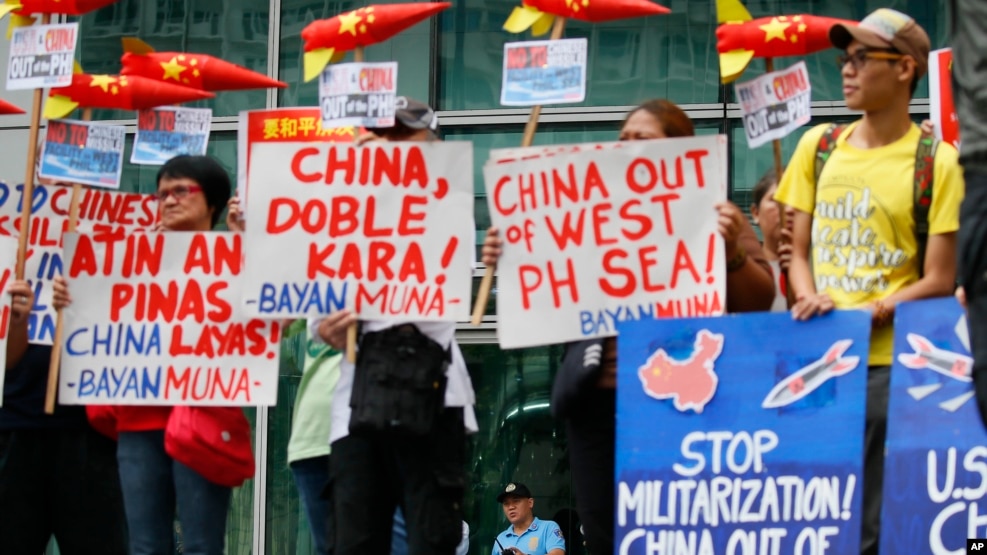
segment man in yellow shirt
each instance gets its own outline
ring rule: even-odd
[[[909,118],[909,103],[918,80],[926,73],[931,40],[910,16],[888,9],[878,9],[855,26],[835,26],[829,34],[832,44],[846,53],[841,58],[844,96],[849,109],[863,111],[863,117],[841,130],[816,182],[815,170],[820,143],[833,138],[826,125],[813,128],[802,137],[776,192],[775,199],[796,209],[793,233],[793,254],[789,275],[796,301],[791,314],[801,321],[837,308],[870,310],[873,324],[869,362],[867,420],[865,436],[864,508],[861,553],[877,554],[889,377],[892,354],[892,322],[896,303],[952,294],[956,274],[955,244],[963,182],[954,147],[941,143],[916,167],[921,131]],[[918,198],[928,205],[928,234],[924,260],[920,260],[913,195],[917,170],[932,163],[931,203],[926,195]]]

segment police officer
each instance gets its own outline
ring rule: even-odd
[[[565,542],[560,528],[556,522],[536,518],[533,513],[534,500],[529,490],[524,484],[512,482],[506,485],[497,498],[498,503],[501,503],[505,516],[511,525],[503,532],[498,535],[492,551],[492,555],[565,555]]]

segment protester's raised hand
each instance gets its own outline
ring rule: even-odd
[[[230,231],[239,232],[243,232],[245,229],[245,222],[241,208],[239,198],[236,196],[232,196],[227,203],[227,214],[226,221],[227,227]]]
[[[736,251],[738,238],[743,225],[744,214],[736,205],[728,201],[715,204],[718,215],[718,231],[725,241],[726,252],[728,260]]]
[[[333,313],[327,316],[320,321],[317,328],[317,332],[323,341],[335,349],[341,351],[345,351],[347,330],[350,326],[357,324],[357,316],[350,310],[345,309]]]
[[[27,318],[34,303],[34,295],[33,290],[30,285],[26,280],[15,280],[10,285],[8,291],[12,298],[11,311],[11,324],[15,325],[23,323]]]
[[[935,127],[932,121],[928,119],[926,119],[921,122],[920,126],[921,132],[929,134],[933,134],[935,130]]]
[[[59,310],[68,306],[73,302],[69,292],[67,283],[63,276],[57,276],[54,278],[53,289],[53,306]]]
[[[780,240],[777,249],[777,254],[780,268],[782,272],[787,272],[790,266],[792,255],[792,231],[787,228],[782,228],[780,231]]]
[[[495,266],[497,263],[502,253],[503,240],[499,238],[499,229],[491,225],[487,232],[482,249],[482,261],[485,266]]]
[[[790,311],[794,320],[807,320],[817,315],[821,315],[832,311],[835,307],[835,305],[830,297],[825,294],[814,293],[807,295],[800,295]]]

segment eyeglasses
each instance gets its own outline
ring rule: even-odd
[[[168,197],[173,196],[177,200],[181,200],[196,192],[202,192],[202,187],[197,185],[181,185],[165,190],[159,190],[156,195],[160,203],[168,199]]]
[[[898,60],[904,57],[904,54],[884,51],[878,51],[863,49],[859,49],[852,53],[838,56],[837,59],[838,67],[842,68],[849,62],[854,69],[859,71],[866,63],[867,59],[884,60]]]

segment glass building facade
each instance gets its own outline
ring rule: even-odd
[[[720,86],[715,42],[716,17],[714,0],[664,0],[670,15],[592,25],[572,20],[565,36],[589,40],[588,90],[585,103],[544,109],[535,144],[613,140],[628,109],[646,99],[664,97],[680,104],[693,119],[700,133],[723,133],[730,138],[730,195],[738,205],[748,207],[750,188],[772,164],[771,146],[749,150],[731,87]],[[124,0],[81,18],[79,61],[88,73],[117,73],[123,37],[138,36],[156,49],[208,53],[285,81],[288,89],[218,93],[215,99],[195,104],[215,111],[209,150],[234,175],[237,166],[236,117],[241,110],[317,104],[317,83],[303,83],[301,29],[312,21],[366,5],[365,1],[305,0]],[[492,298],[483,325],[460,324],[459,335],[476,392],[480,432],[470,439],[466,516],[471,528],[471,554],[489,554],[495,535],[508,525],[494,497],[501,486],[511,480],[525,482],[535,495],[536,516],[557,520],[570,539],[569,553],[580,554],[564,427],[549,416],[549,393],[562,350],[558,347],[503,351],[496,344]],[[519,145],[528,111],[499,107],[503,43],[527,38],[508,34],[500,27],[520,0],[455,0],[447,11],[367,50],[368,61],[399,61],[399,93],[426,100],[437,109],[446,138],[474,142],[477,238],[481,241],[489,220],[480,169],[489,149]],[[285,459],[294,399],[300,379],[301,345],[288,341],[283,346],[278,406],[247,411],[255,424],[258,471],[255,479],[236,490],[230,516],[227,552],[233,554],[307,555],[312,552],[309,530]],[[747,0],[745,4],[754,17],[804,13],[859,19],[878,7],[892,7],[914,16],[931,35],[933,48],[946,46],[948,18],[943,0]],[[855,117],[843,104],[835,50],[806,57],[813,89],[812,124]],[[156,168],[124,166],[124,189],[143,192],[153,191]],[[911,106],[916,121],[928,114],[928,84],[922,80]],[[98,110],[96,120],[122,120],[134,133],[134,113]],[[782,141],[783,157],[791,156],[800,131]],[[744,79],[763,72],[763,62],[754,60]],[[23,126],[4,128],[0,120],[0,134],[23,132]],[[778,68],[796,60],[778,59]]]

